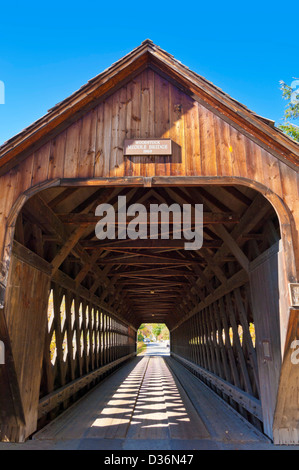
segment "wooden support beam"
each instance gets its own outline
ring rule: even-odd
[[[45,227],[45,231],[54,233],[61,241],[64,246],[71,236],[71,232],[65,227],[58,217],[43,200],[41,196],[37,195],[31,200],[30,206],[29,204],[25,212],[37,222]],[[71,250],[75,256],[79,258],[83,265],[87,264],[92,266],[92,272],[97,279],[102,278],[102,271],[93,261],[90,256],[78,242]],[[109,279],[103,281],[106,286],[109,285]],[[88,211],[88,208],[84,209]]]
[[[182,265],[186,266],[188,265],[193,266],[191,265],[197,266],[201,264],[201,259],[192,258],[192,259],[184,257],[172,256],[164,256],[157,254],[146,255],[142,253],[134,253],[128,256],[115,256],[104,258],[100,258],[97,260],[97,264],[104,265],[110,264],[117,265],[136,265],[141,264],[168,265]]]
[[[96,263],[99,264],[97,262],[102,252],[102,250],[95,250],[91,256],[90,263],[86,263],[79,272],[76,277],[75,280],[78,285],[81,283],[88,273],[94,264]]]
[[[105,240],[82,240],[81,245],[84,248],[88,250],[101,248],[106,250],[129,249],[136,249],[140,250],[147,249],[162,249],[169,250],[173,249],[177,250],[184,249],[185,244],[185,240],[159,239],[139,239],[135,240],[117,240],[113,241]],[[203,246],[207,248],[218,248],[221,246],[222,242],[218,240],[203,240]]]
[[[11,342],[6,317],[5,319],[4,309],[0,309],[0,337],[5,349],[4,354],[5,364],[0,364],[0,441],[5,441],[20,442],[24,441],[26,436],[25,429],[26,424],[23,405],[21,397],[16,369],[16,365],[14,361]]]
[[[4,382],[0,381],[0,410],[1,424],[0,428],[1,438],[13,441],[23,441],[36,430],[37,422],[37,407],[39,398],[42,361],[46,329],[48,296],[50,283],[50,276],[44,272],[12,255],[11,264],[8,281],[7,301],[5,305],[5,311],[1,311],[1,316],[5,314],[5,321],[7,329],[6,345],[9,353],[6,358],[7,364],[0,366],[4,373],[0,375]],[[9,406],[11,397],[14,403],[14,412]],[[2,402],[4,390],[8,396]],[[9,371],[8,384],[6,380],[6,376]],[[6,385],[6,389],[1,388]]]
[[[243,252],[233,237],[224,226],[221,224],[216,226],[212,229],[224,242],[243,268],[248,272],[249,268],[249,260]],[[201,187],[200,192],[204,203],[208,206],[211,211],[215,213],[219,209],[219,205],[215,198],[208,193]]]
[[[247,316],[241,295],[240,288],[234,289],[234,295],[236,302],[236,306],[238,313],[239,319],[242,326],[243,332],[243,340],[246,346],[248,352],[249,358],[252,368],[253,373],[255,378],[255,383],[257,387],[258,394],[260,397],[260,390],[258,372],[258,365],[255,348],[254,348],[248,327],[248,320]]]
[[[38,413],[38,417],[40,418],[47,414],[52,410],[61,404],[66,400],[98,378],[110,370],[116,367],[135,356],[137,353],[131,353],[97,369],[79,378],[74,380],[62,387],[43,398],[39,402]]]
[[[204,258],[208,266],[214,273],[220,281],[222,283],[226,281],[226,277],[221,267],[217,264],[213,262],[213,258],[210,254],[207,249],[203,248],[200,251],[201,254]]]
[[[239,404],[254,416],[260,420],[262,420],[262,410],[260,401],[253,396],[228,382],[222,378],[213,373],[190,361],[172,352],[171,355],[175,359],[182,363],[186,367],[192,370],[205,380],[209,382],[209,384],[216,387],[220,391]]]
[[[204,308],[208,306],[215,301],[220,299],[222,297],[236,288],[241,286],[248,282],[249,278],[247,273],[242,269],[242,270],[233,275],[217,288],[215,289],[213,293],[209,295],[202,301],[191,310],[187,316],[183,317],[173,330],[177,328],[189,318]]]
[[[104,302],[102,301],[100,302],[98,297],[85,287],[81,285],[78,286],[75,281],[71,277],[59,270],[57,270],[52,278],[52,280],[66,289],[83,298],[94,303],[94,304],[116,316],[120,320],[129,326],[133,327],[133,325],[128,323],[125,318],[124,318],[119,315]],[[12,253],[16,258],[41,271],[50,276],[52,272],[52,268],[51,264],[26,248],[14,240]]]
[[[262,194],[257,194],[252,203],[242,216],[239,223],[233,229],[229,235],[238,243],[245,242],[243,236],[250,232],[269,212],[269,205]],[[211,261],[214,265],[219,266],[225,262],[225,258],[229,250],[227,244],[223,244],[217,251],[209,261],[210,265],[205,268],[204,273],[209,279],[215,270],[211,267]],[[192,195],[194,199],[199,198],[196,188],[188,188],[188,192]],[[215,210],[214,201],[209,200],[209,207]],[[247,266],[247,261],[243,257],[242,261],[245,267]],[[226,285],[225,280],[222,285]]]
[[[52,272],[52,267],[50,263],[49,263],[38,255],[15,240],[14,239],[12,252],[15,257],[25,262],[29,265],[50,276]]]
[[[278,391],[276,407],[273,425],[273,433],[274,443],[280,445],[299,445],[299,422],[298,399],[298,342],[299,320],[299,307],[291,307],[289,317],[288,334],[286,340],[283,360],[281,368],[280,381]]]
[[[84,227],[80,226],[74,230],[64,244],[60,249],[51,263],[52,267],[52,276],[55,274],[61,265],[73,249],[77,244],[84,233],[86,229],[86,227]]]
[[[70,187],[72,188],[61,188],[61,192],[53,199],[48,204],[51,209],[54,210],[57,206],[63,202],[64,202],[77,191],[81,188],[76,188]]]
[[[218,225],[220,226],[214,227],[214,230],[218,236],[222,239],[227,246],[231,252],[236,258],[239,263],[247,273],[249,270],[249,261],[247,257],[233,238],[223,225]]]
[[[90,214],[85,214],[70,213],[66,214],[59,214],[59,217],[62,222],[66,224],[85,225],[85,226],[94,225],[94,227],[101,217]],[[232,223],[234,224],[239,222],[239,216],[233,213],[215,213],[203,212],[203,224],[206,225],[215,224]],[[127,216],[127,219],[124,225],[128,225],[134,217]],[[115,224],[118,226],[122,226],[123,224],[120,220],[119,222],[116,216]],[[145,224],[150,224],[150,215],[148,214]],[[159,218],[158,223],[160,226],[167,222],[165,222]],[[191,224],[194,225],[195,223],[195,219],[193,215],[191,218]],[[170,212],[169,223],[170,226],[172,223],[172,216]],[[143,224],[142,220],[140,223]]]
[[[115,272],[113,272],[113,275],[119,277],[134,277],[138,276],[147,277],[155,276],[162,277],[179,277],[183,276],[187,277],[191,277],[195,278],[196,276],[193,272],[189,271],[190,272],[176,269],[167,269],[163,267],[161,268],[157,268],[133,271]]]

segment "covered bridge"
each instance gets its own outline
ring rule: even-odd
[[[0,436],[2,441],[23,442],[111,372],[124,365],[136,355],[136,333],[140,324],[146,322],[166,323],[170,331],[171,357],[193,373],[245,419],[277,444],[299,444],[298,363],[294,341],[298,339],[299,288],[298,277],[299,182],[298,177],[299,145],[275,128],[272,121],[255,114],[208,81],[190,70],[148,39],[137,48],[50,110],[47,114],[0,147],[0,337],[3,357],[0,366]],[[95,234],[96,206],[109,203],[117,212],[119,196],[125,196],[127,204],[141,204],[148,208],[153,204],[203,205],[203,246],[197,250],[184,250],[184,241],[170,231],[170,238],[98,239]],[[139,154],[127,145],[127,139],[146,146],[150,140],[162,148]]]

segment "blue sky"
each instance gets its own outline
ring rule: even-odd
[[[55,0],[46,3],[33,1],[2,2],[0,17],[0,79],[5,85],[5,104],[0,104],[0,145],[44,114],[53,106],[78,89],[89,80],[136,47],[147,37],[191,69],[211,81],[220,88],[258,114],[274,120],[277,125],[282,118],[286,102],[282,98],[278,83],[281,79],[290,85],[294,77],[299,79],[298,38],[293,22],[296,18],[295,3],[290,3],[288,8],[283,7],[281,2],[256,0],[250,2],[222,1],[207,2],[197,1],[182,2],[154,0],[149,2],[107,2],[95,1],[83,2]]]

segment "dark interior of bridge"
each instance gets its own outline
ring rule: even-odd
[[[48,319],[40,394],[40,400],[46,399],[49,394],[110,363],[114,363],[134,352],[136,347],[136,331],[141,323],[165,323],[170,330],[172,353],[191,361],[231,383],[258,399],[260,394],[256,359],[253,354],[255,347],[254,321],[248,285],[248,265],[280,239],[279,223],[273,207],[262,195],[252,188],[240,185],[220,186],[213,185],[174,187],[121,187],[73,186],[48,188],[30,198],[19,214],[15,228],[14,254],[21,259],[30,253],[39,266],[51,274],[51,287],[48,306]],[[178,239],[171,224],[169,238],[117,239],[119,226],[116,231],[116,238],[99,240],[95,233],[95,225],[100,218],[95,215],[96,206],[104,203],[112,205],[117,216],[119,196],[126,196],[126,205],[141,204],[150,212],[151,204],[184,205],[203,204],[203,246],[197,250],[184,250],[184,238]],[[40,422],[45,422],[59,410],[66,408],[72,400],[70,393],[64,400],[40,413]],[[260,421],[249,412],[242,410],[254,422]],[[96,383],[97,377],[88,386]],[[192,227],[196,220],[192,217]]]

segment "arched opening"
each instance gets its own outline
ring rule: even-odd
[[[168,324],[171,334],[171,354],[252,424],[269,435],[271,431],[281,360],[280,332],[283,307],[279,295],[279,265],[282,261],[281,233],[279,220],[271,204],[253,188],[235,184],[217,185],[204,183],[205,185],[134,187],[84,185],[56,186],[34,194],[23,206],[16,221],[13,251],[15,262],[24,263],[44,272],[50,284],[44,291],[48,328],[43,346],[42,373],[40,377],[38,422],[40,428],[73,403],[92,387],[136,353],[136,333],[140,324],[155,321]],[[203,245],[200,250],[184,250],[184,240],[176,238],[170,222],[169,239],[161,238],[162,220],[159,221],[158,238],[99,240],[95,234],[95,208],[101,203],[110,204],[117,211],[120,196],[125,196],[127,205],[141,204],[149,211],[151,204],[184,205],[204,204]]]
[[[170,333],[168,328],[165,323],[142,323],[139,327],[137,331],[137,354],[146,355],[161,355],[165,356],[170,354]],[[154,295],[154,291],[152,290],[152,295]],[[154,320],[154,313],[153,318]]]

